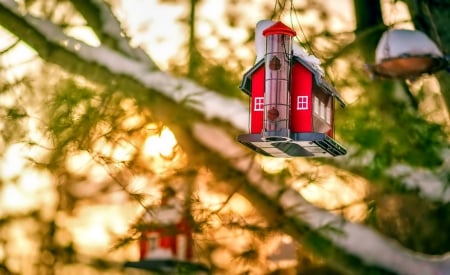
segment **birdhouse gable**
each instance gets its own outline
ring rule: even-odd
[[[321,71],[317,69],[318,68],[303,58],[298,56],[294,56],[294,62],[298,62],[299,63],[312,73],[314,81],[314,86],[315,86],[312,90],[317,92],[317,87],[321,90],[333,97],[336,98],[339,103],[341,107],[345,107],[345,103],[344,101],[337,91],[325,80]]]
[[[143,222],[149,224],[157,224],[161,226],[168,225],[174,225],[180,223],[183,217],[183,210],[181,207],[177,207],[177,205],[164,205],[156,209],[152,211],[152,210],[146,212],[143,218]]]
[[[250,96],[252,96],[252,80],[254,73],[263,67],[264,63],[264,59],[261,59],[251,68],[245,73],[244,74],[243,79],[239,87],[243,92]]]

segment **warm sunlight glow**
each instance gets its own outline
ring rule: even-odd
[[[129,224],[136,213],[136,209],[134,205],[128,204],[123,204],[119,205],[93,205],[82,207],[76,210],[73,217],[66,216],[61,221],[67,223],[75,239],[75,243],[80,246],[84,253],[90,255],[94,255],[96,253],[109,251],[114,241],[114,237],[125,234],[128,229]]]
[[[301,159],[294,159],[289,164],[289,172],[298,177],[291,185],[294,189],[298,190],[304,198],[313,204],[332,211],[335,210],[340,214],[353,221],[359,221],[365,218],[367,209],[366,204],[364,201],[369,183],[363,179],[349,173],[321,163],[316,163]]]
[[[214,193],[210,191],[208,193],[208,191],[204,189],[200,189],[199,191],[199,195],[201,199],[203,206],[208,209],[212,211],[216,211],[223,207],[223,204],[226,200],[226,196],[222,194]]]
[[[3,187],[0,193],[0,213],[20,212],[24,212],[42,207],[51,207],[55,202],[55,194],[52,189],[53,180],[51,176],[48,172],[30,168],[16,181],[8,182],[3,182]]]
[[[223,212],[231,212],[240,213],[242,216],[248,213],[252,210],[252,206],[248,200],[244,197],[238,193],[233,193],[230,198],[227,194],[215,192],[208,186],[207,182],[199,182],[197,190],[202,206],[212,211],[216,211],[220,210]]]
[[[359,180],[353,177],[349,183],[334,175],[331,169],[328,174],[329,176],[316,183],[307,183],[307,184],[298,182],[295,184],[304,198],[314,204],[327,209],[334,210],[342,210],[342,213],[349,219],[355,221],[361,220],[365,218],[367,209],[366,204],[362,201],[366,193],[366,184],[363,180]],[[298,186],[302,186],[299,189]]]
[[[13,184],[6,184],[3,188],[0,194],[1,194],[1,201],[2,209],[7,209],[9,213],[9,211],[26,211],[32,207],[32,203],[28,200],[27,199],[26,195],[22,192],[21,191],[19,187]]]
[[[284,169],[286,168],[286,159],[282,158],[264,157],[266,156],[259,155],[257,156],[257,160],[261,165],[262,169],[266,172],[270,174],[276,174],[280,172]]]
[[[98,139],[94,146],[94,150],[95,154],[98,154],[103,157],[110,158],[114,161],[119,162],[125,162],[131,160],[136,153],[137,149],[133,144],[128,141],[124,139],[117,141],[113,144],[113,143],[105,139]]]
[[[5,153],[3,158],[0,163],[0,172],[1,178],[6,179],[14,177],[20,175],[24,169],[26,164],[26,156],[25,149],[26,145],[21,143],[15,143],[17,144],[10,145]]]
[[[383,0],[381,2],[382,6],[382,10],[383,22],[386,22],[388,24],[395,24],[395,28],[399,28],[414,29],[409,13],[407,4],[401,1]]]
[[[125,162],[131,160],[133,156],[136,152],[137,151],[135,146],[134,146],[129,142],[124,140],[120,140],[114,147],[112,155],[113,160],[120,162]]]
[[[180,35],[183,31],[182,27],[176,23],[176,18],[182,16],[185,12],[185,7],[182,5],[174,5],[170,3],[162,3],[156,0],[136,1],[128,1],[120,1],[120,7],[117,12],[118,17],[127,22],[129,35],[131,34],[133,45],[141,45],[151,53],[156,53],[152,57],[162,69],[167,68],[168,60],[174,56],[180,49],[181,43],[184,42],[180,39]]]
[[[146,175],[137,175],[131,177],[127,186],[127,191],[134,193],[138,193],[145,194],[145,198],[143,202],[146,204],[153,204],[157,202],[161,199],[161,189],[158,183],[158,178],[150,178]]]
[[[123,129],[127,130],[136,129],[145,123],[145,117],[138,115],[133,115],[128,117],[123,120],[122,125]]]
[[[38,63],[40,62],[32,59],[36,56],[36,52],[32,51],[25,43],[20,43],[9,51],[1,53],[1,62],[3,67],[9,69],[5,70],[2,70],[2,77],[5,77],[9,81],[13,82],[24,75]],[[0,28],[0,34],[2,38],[0,41],[0,48],[3,49],[11,45],[16,38],[9,33]]]
[[[171,131],[167,128],[163,128],[159,135],[152,135],[147,138],[144,144],[143,152],[145,156],[150,157],[155,157],[160,155],[164,156],[168,156],[172,154],[174,146],[177,144],[175,137]]]
[[[90,152],[84,151],[79,151],[71,155],[66,158],[66,167],[68,171],[76,175],[82,175],[87,173],[89,169],[92,164],[92,158],[89,153]]]

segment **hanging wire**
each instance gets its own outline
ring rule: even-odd
[[[293,21],[293,18],[295,18],[296,22],[296,24],[300,30],[301,33],[304,39],[304,43],[302,43],[298,35],[295,36],[295,38],[299,44],[300,45],[304,44],[307,47],[311,54],[315,55],[310,42],[307,37],[305,32],[301,24],[293,2],[293,0],[290,0],[290,21],[291,27],[295,28],[295,25]]]
[[[317,56],[313,48],[311,43],[306,34],[302,26],[293,2],[293,0],[290,0],[290,19],[291,27],[294,28],[296,27],[293,25],[296,25],[300,31],[304,39],[304,44],[311,55],[317,57]],[[327,70],[323,69],[324,73],[326,77],[330,82],[335,87],[334,82]],[[296,34],[295,39],[298,41],[299,45],[302,45],[300,38]],[[294,24],[293,19],[294,18],[295,18],[296,24]]]
[[[390,33],[389,31],[394,25],[396,20],[397,10],[395,0],[392,0],[388,2],[390,6],[387,12],[388,13],[387,16],[386,20],[387,22],[388,30],[386,38],[386,42],[384,47],[383,49],[383,53],[385,57],[391,57],[390,52],[389,37]]]
[[[283,0],[275,0],[275,4],[272,12],[271,19],[272,20],[274,20],[277,15],[277,19],[279,20],[283,11],[284,11],[286,4],[286,0],[282,1]],[[277,14],[277,6],[279,6],[278,17]]]
[[[278,0],[276,0],[275,3],[275,4],[272,11],[271,20],[273,20],[275,16],[277,8],[278,2]]]

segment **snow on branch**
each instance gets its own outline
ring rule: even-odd
[[[112,12],[111,7],[103,1],[97,0],[71,0],[72,3],[84,18],[103,44],[109,45],[114,49],[118,50],[125,55],[148,65],[150,69],[158,68],[149,57],[144,50],[139,47],[134,48],[130,46],[129,39],[125,36],[120,24]]]
[[[407,189],[418,193],[422,197],[428,200],[433,201],[446,203],[450,202],[450,185],[447,180],[450,174],[450,149],[443,149],[441,154],[443,162],[441,166],[434,170],[415,167],[400,163],[395,163],[385,169],[383,176],[394,179],[401,184]],[[357,171],[372,164],[374,157],[374,153],[370,151],[365,151],[364,154],[360,155],[356,147],[348,146],[348,155],[341,157],[342,161],[347,169],[351,169]]]

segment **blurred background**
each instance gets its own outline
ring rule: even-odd
[[[341,274],[316,253],[265,220],[249,201],[208,168],[207,163],[192,162],[171,126],[161,122],[146,102],[114,84],[113,78],[104,86],[47,62],[20,38],[23,34],[0,28],[0,274],[147,274],[136,269],[123,267],[126,262],[139,260],[139,240],[143,231],[142,215],[161,206],[162,192],[167,185],[175,190],[175,198],[187,205],[194,234],[194,249],[198,260],[208,266],[213,274]],[[447,252],[450,246],[450,215],[448,197],[422,196],[418,190],[404,185],[400,179],[417,170],[432,171],[439,181],[448,184],[450,178],[448,99],[444,92],[450,90],[447,72],[411,80],[373,80],[364,65],[373,61],[377,39],[389,28],[418,28],[411,15],[415,11],[410,1],[356,1],[202,0],[107,0],[108,4],[120,23],[131,46],[143,48],[160,70],[176,76],[189,78],[206,88],[246,103],[248,99],[238,88],[243,74],[255,63],[254,28],[260,19],[280,20],[298,32],[294,41],[320,60],[327,76],[348,105],[345,109],[336,108],[336,138],[350,148],[348,156],[337,159],[276,159],[255,155],[254,160],[271,180],[294,188],[312,204],[374,229],[409,249],[426,254],[438,255]],[[26,0],[18,2],[23,11],[50,20],[68,34],[93,46],[107,44],[80,14],[84,1]],[[174,112],[172,124],[187,127],[196,114]],[[444,52],[450,44],[448,37],[441,37]],[[100,16],[100,10],[89,10],[95,18]],[[191,143],[188,152],[198,150]],[[368,9],[379,4],[380,10]],[[435,22],[440,27],[449,23]],[[436,192],[430,183],[430,193]],[[239,176],[230,172],[230,178]]]

